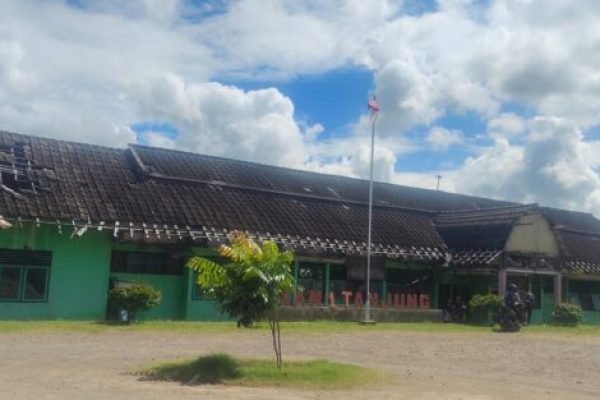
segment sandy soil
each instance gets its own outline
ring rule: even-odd
[[[339,334],[312,334],[284,333],[284,355],[288,358],[322,358],[357,363],[385,370],[392,378],[388,385],[363,391],[313,391],[267,388],[248,388],[213,386],[185,386],[174,383],[142,381],[132,372],[155,362],[194,357],[203,353],[223,351],[239,356],[272,357],[268,332],[240,330],[236,333],[220,334],[183,334],[150,332],[0,334],[0,399],[122,400],[127,399],[284,399],[443,399],[460,400],[515,399],[600,399],[600,337],[589,336],[579,337],[548,335],[457,333],[446,334],[394,332],[358,332]]]

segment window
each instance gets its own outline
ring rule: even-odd
[[[4,266],[0,268],[0,298],[4,300],[18,300],[20,291],[19,289],[21,285],[21,275],[22,269],[19,267],[10,267]]]
[[[50,273],[51,252],[38,252],[22,250],[0,250],[0,301],[7,302],[46,302],[48,298],[48,285]]]
[[[394,268],[390,268],[386,270],[387,292],[393,294],[400,293],[423,294],[431,294],[433,287],[431,274],[427,271],[402,269]]]
[[[325,264],[303,262],[299,264],[297,283],[299,287],[303,288],[304,303],[322,304],[324,302],[325,278]]]
[[[583,281],[571,280],[569,283],[569,302],[580,305],[584,311],[600,311],[600,281]]]
[[[344,301],[343,292],[350,289],[347,279],[347,271],[345,265],[341,265],[332,264],[330,267],[330,292],[332,292],[334,297],[333,298],[336,303],[343,303]]]
[[[113,251],[111,259],[111,272],[120,273],[143,274],[181,275],[186,258],[183,256],[176,256],[163,253],[147,253],[137,252]]]

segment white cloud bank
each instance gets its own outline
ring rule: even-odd
[[[168,122],[180,133],[172,138],[157,132],[145,132],[144,139],[152,144],[269,163],[363,177],[368,174],[368,119],[358,118],[344,136],[322,138],[322,125],[308,126],[295,118],[293,102],[274,87],[248,91],[219,83],[219,78],[290,79],[299,74],[326,72],[339,67],[361,66],[373,70],[375,91],[382,106],[375,162],[377,179],[433,187],[433,174],[443,174],[442,189],[600,212],[599,144],[586,133],[600,122],[600,3],[594,0],[579,0],[576,7],[564,2],[497,0],[486,2],[440,0],[436,11],[417,16],[404,15],[402,1],[339,0],[324,2],[297,0],[272,0],[208,1],[199,6],[174,0],[80,1],[78,8],[58,0],[45,2],[8,0],[0,4],[0,128],[39,135],[118,146],[138,140],[130,125],[145,121]],[[404,154],[416,151],[438,151],[440,157],[463,145],[473,154],[451,169],[408,174],[394,169]],[[459,132],[439,124],[439,117],[468,112],[477,116],[485,127],[482,132]],[[427,133],[418,138],[410,134],[417,128]]]

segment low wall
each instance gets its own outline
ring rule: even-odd
[[[280,308],[280,319],[283,321],[310,321],[321,320],[344,321],[359,321],[363,319],[364,313],[364,309],[360,308],[350,308],[340,307],[334,308],[323,306],[284,306]],[[442,322],[442,311],[437,309],[405,309],[383,308],[371,308],[371,318],[378,322]]]

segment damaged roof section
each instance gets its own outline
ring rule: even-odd
[[[131,145],[129,149],[139,171],[156,178],[193,182],[203,182],[257,190],[265,192],[283,193],[322,200],[367,204],[368,200],[368,181],[359,179],[270,166],[256,163],[137,145]],[[382,207],[397,207],[409,209],[430,211],[476,209],[514,205],[514,203],[431,190],[415,188],[385,183],[375,182],[374,187],[375,198],[374,205]]]
[[[437,229],[450,247],[457,249],[503,249],[514,224],[523,216],[535,212],[537,205],[517,205],[511,206],[478,210],[448,211],[439,213],[435,219]]]
[[[600,221],[591,214],[545,207],[541,207],[542,212],[550,222],[554,230],[558,242],[565,267],[574,273],[587,274],[600,274]]]
[[[320,251],[330,250],[340,254],[366,252],[367,204],[355,198],[337,198],[329,189],[326,196],[315,188],[322,183],[334,191],[339,188],[325,182],[339,178],[327,176],[322,182],[315,174],[229,160],[230,168],[240,173],[238,177],[219,170],[223,166],[209,157],[192,157],[182,152],[144,148],[138,152],[139,145],[126,150],[0,132],[0,144],[12,147],[21,142],[30,152],[30,162],[53,172],[54,179],[46,179],[44,192],[25,194],[19,198],[6,191],[0,192],[0,213],[9,219],[59,221],[87,226],[100,226],[125,240],[156,241],[195,238],[218,238],[232,230],[244,230],[260,238],[277,238],[280,242]],[[375,252],[393,257],[436,262],[445,258],[446,247],[431,222],[431,212],[391,205],[375,207],[373,238]],[[264,180],[246,185],[243,172],[258,179],[270,168],[275,176],[294,175],[293,183],[298,186],[303,173],[311,179],[302,186],[314,188],[315,193],[299,192],[298,187],[272,183],[268,188]],[[190,168],[194,171],[209,171],[202,177],[184,171]]]
[[[226,240],[230,230],[243,230],[259,240],[270,239],[302,251],[333,255],[365,254],[368,217],[368,181],[277,167],[171,150],[132,145],[124,150],[23,135],[0,131],[0,177],[4,186],[0,192],[0,214],[8,219],[73,225],[73,232],[86,232],[88,228],[105,229],[121,240],[157,243],[184,241],[218,242]],[[560,255],[573,270],[600,273],[600,255],[597,239],[600,234],[600,221],[587,214],[382,183],[374,183],[373,240],[375,253],[397,258],[442,264],[451,250],[455,265],[496,265],[507,260],[516,265],[538,267],[538,261],[528,259],[519,251],[505,252],[508,243],[514,241],[515,226],[523,237],[538,222],[523,219],[542,215],[556,239]]]

